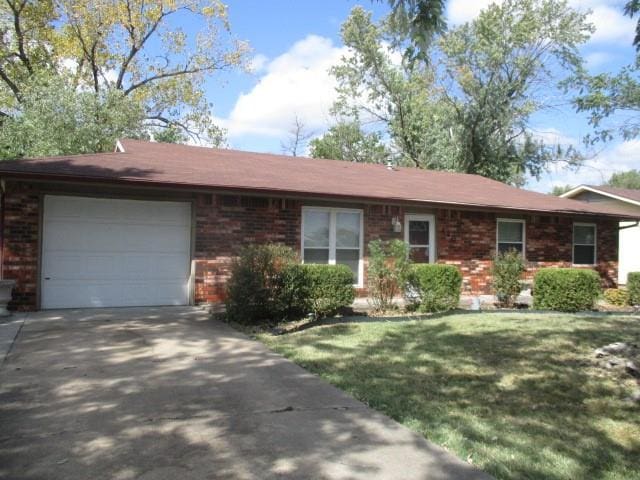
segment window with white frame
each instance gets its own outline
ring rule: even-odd
[[[360,285],[362,280],[362,211],[345,209],[312,207],[304,207],[303,211],[302,238],[302,255],[304,263],[333,264],[343,264],[349,267],[354,275],[354,284]]]
[[[512,250],[516,250],[524,256],[525,252],[525,221],[518,219],[497,219],[497,251],[503,253]]]
[[[435,235],[434,216],[429,214],[409,214],[405,216],[405,241],[409,247],[409,254],[412,261],[416,263],[434,263],[435,257]]]
[[[596,228],[595,224],[581,223],[574,223],[573,230],[573,264],[578,265],[594,265],[596,262]]]

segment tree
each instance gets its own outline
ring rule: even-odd
[[[20,116],[34,77],[48,76],[62,78],[79,91],[93,91],[97,98],[110,96],[112,90],[142,108],[144,127],[176,126],[193,136],[201,135],[215,139],[220,138],[220,129],[212,123],[211,107],[204,95],[204,83],[213,73],[242,66],[247,48],[244,43],[235,41],[230,34],[226,6],[218,0],[203,2],[196,0],[169,0],[150,2],[142,0],[5,0],[0,5],[0,116],[6,118]],[[186,31],[170,23],[171,18],[190,17],[202,27],[194,32]]]
[[[174,143],[174,144],[187,142],[188,138],[184,131],[177,127],[172,125],[165,128],[161,128],[153,132],[153,139],[158,142],[163,143]]]
[[[391,159],[391,153],[382,142],[380,134],[376,132],[365,133],[357,122],[340,122],[334,125],[322,136],[310,141],[310,155],[315,158],[321,158],[366,163],[385,163]]]
[[[560,196],[574,188],[573,186],[567,184],[565,185],[557,185],[553,187],[551,192],[549,193],[552,195],[556,196]]]
[[[443,33],[446,29],[445,12],[446,4],[445,0],[387,0],[391,8],[389,19],[390,30],[394,33],[394,45],[398,47],[406,43],[406,39],[410,38],[410,45],[406,47],[404,57],[411,62],[418,60],[428,60],[428,51],[434,37]]]
[[[640,170],[633,169],[625,172],[614,173],[610,178],[606,184],[613,187],[621,188],[632,189],[640,189]]]
[[[577,94],[573,101],[575,107],[578,112],[586,112],[589,116],[589,122],[594,130],[593,135],[587,135],[584,140],[586,144],[594,144],[598,142],[606,142],[618,137],[627,140],[636,138],[640,133],[640,19],[636,27],[636,33],[633,43],[636,48],[636,57],[634,62],[624,67],[617,74],[605,73],[591,75],[584,71],[580,72],[565,84],[567,89],[577,89]],[[632,18],[640,12],[640,0],[629,0],[626,5],[624,11],[626,15]]]
[[[126,96],[120,91],[111,89],[98,92],[86,91],[78,91],[62,79],[54,77],[32,82],[28,87],[23,84],[20,114],[4,118],[0,131],[0,159],[9,159],[25,156],[43,156],[88,153],[112,150],[118,138],[125,136],[134,137],[142,135],[142,121],[144,113],[139,104]]]
[[[283,153],[296,157],[303,153],[309,140],[313,137],[314,133],[307,130],[305,125],[300,118],[296,114],[291,127],[288,133],[288,137],[286,141],[281,142],[281,148]]]
[[[500,5],[493,5],[483,11],[477,19],[443,34],[434,45],[431,63],[395,63],[385,41],[389,28],[389,22],[378,25],[372,23],[370,15],[360,8],[354,9],[342,28],[343,41],[352,51],[332,71],[338,82],[338,99],[333,111],[345,118],[364,118],[376,121],[390,138],[393,147],[401,153],[401,163],[421,167],[475,173],[499,180],[519,184],[526,173],[537,177],[551,161],[563,161],[575,164],[581,159],[575,150],[545,144],[529,132],[530,117],[556,100],[549,94],[561,92],[552,88],[560,79],[580,69],[583,62],[577,48],[593,31],[583,15],[570,8],[562,0],[507,0]]]

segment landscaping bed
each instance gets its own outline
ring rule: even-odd
[[[616,370],[608,371],[594,353],[595,349],[615,342],[640,343],[640,317],[626,315],[480,312],[448,315],[416,320],[390,320],[352,317],[348,322],[315,326],[284,335],[258,334],[258,338],[272,348],[365,402],[500,479],[538,478],[563,480],[581,478],[640,479],[640,406],[629,399],[630,392],[637,388],[637,380]]]

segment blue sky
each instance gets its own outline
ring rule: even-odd
[[[313,132],[321,134],[331,122],[329,110],[335,97],[333,80],[326,71],[347,52],[340,42],[339,27],[354,6],[359,4],[372,11],[377,19],[387,12],[387,2],[336,0],[313,1],[307,0],[238,0],[228,2],[233,35],[250,43],[252,50],[253,73],[236,72],[212,78],[207,84],[207,94],[214,107],[216,119],[227,128],[230,147],[245,150],[280,153],[282,143],[296,115]],[[568,0],[575,8],[592,10],[590,20],[596,27],[596,33],[582,50],[588,66],[593,72],[614,71],[632,60],[635,54],[631,45],[635,22],[622,15],[623,0]],[[640,140],[624,142],[614,142],[589,153],[591,157],[578,172],[556,168],[538,181],[530,179],[527,188],[548,192],[555,184],[601,183],[614,172],[640,167]],[[537,115],[533,119],[534,131],[553,143],[579,144],[581,137],[591,131],[585,117],[575,113],[568,104]],[[492,0],[448,0],[448,21],[452,26],[472,19]]]

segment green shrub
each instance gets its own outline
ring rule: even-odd
[[[499,253],[495,256],[492,269],[493,283],[493,288],[500,304],[505,307],[513,307],[516,299],[522,289],[521,277],[525,270],[525,264],[522,256],[517,250],[510,250],[503,253]]]
[[[289,308],[288,300],[282,296],[285,291],[285,274],[296,261],[296,254],[291,248],[277,244],[247,246],[242,249],[239,256],[234,261],[231,268],[231,276],[227,283],[226,313],[228,319],[239,323],[248,324],[268,323],[286,318],[294,308]]]
[[[625,306],[629,304],[629,295],[627,291],[622,289],[613,288],[609,288],[604,291],[604,297],[607,302],[612,305],[619,306]]]
[[[421,312],[438,312],[453,309],[458,306],[460,298],[462,279],[461,273],[455,266],[438,264],[421,264],[412,266],[409,275],[405,295],[410,307],[414,307]]]
[[[369,242],[368,276],[368,293],[371,304],[376,311],[384,311],[394,308],[393,299],[402,292],[409,273],[411,263],[407,244],[399,239],[386,242],[379,240]]]
[[[533,295],[534,299],[533,306],[537,309],[547,309],[568,312],[572,312],[593,309],[594,304],[601,291],[599,274],[593,270],[573,268],[543,268],[535,274]]]
[[[299,267],[304,272],[301,276],[306,285],[302,289],[306,298],[304,304],[308,311],[318,318],[334,315],[342,308],[350,306],[354,302],[355,294],[353,273],[346,265],[307,264]]]
[[[629,272],[627,279],[627,285],[626,285],[629,297],[629,305],[640,305],[640,272]]]

